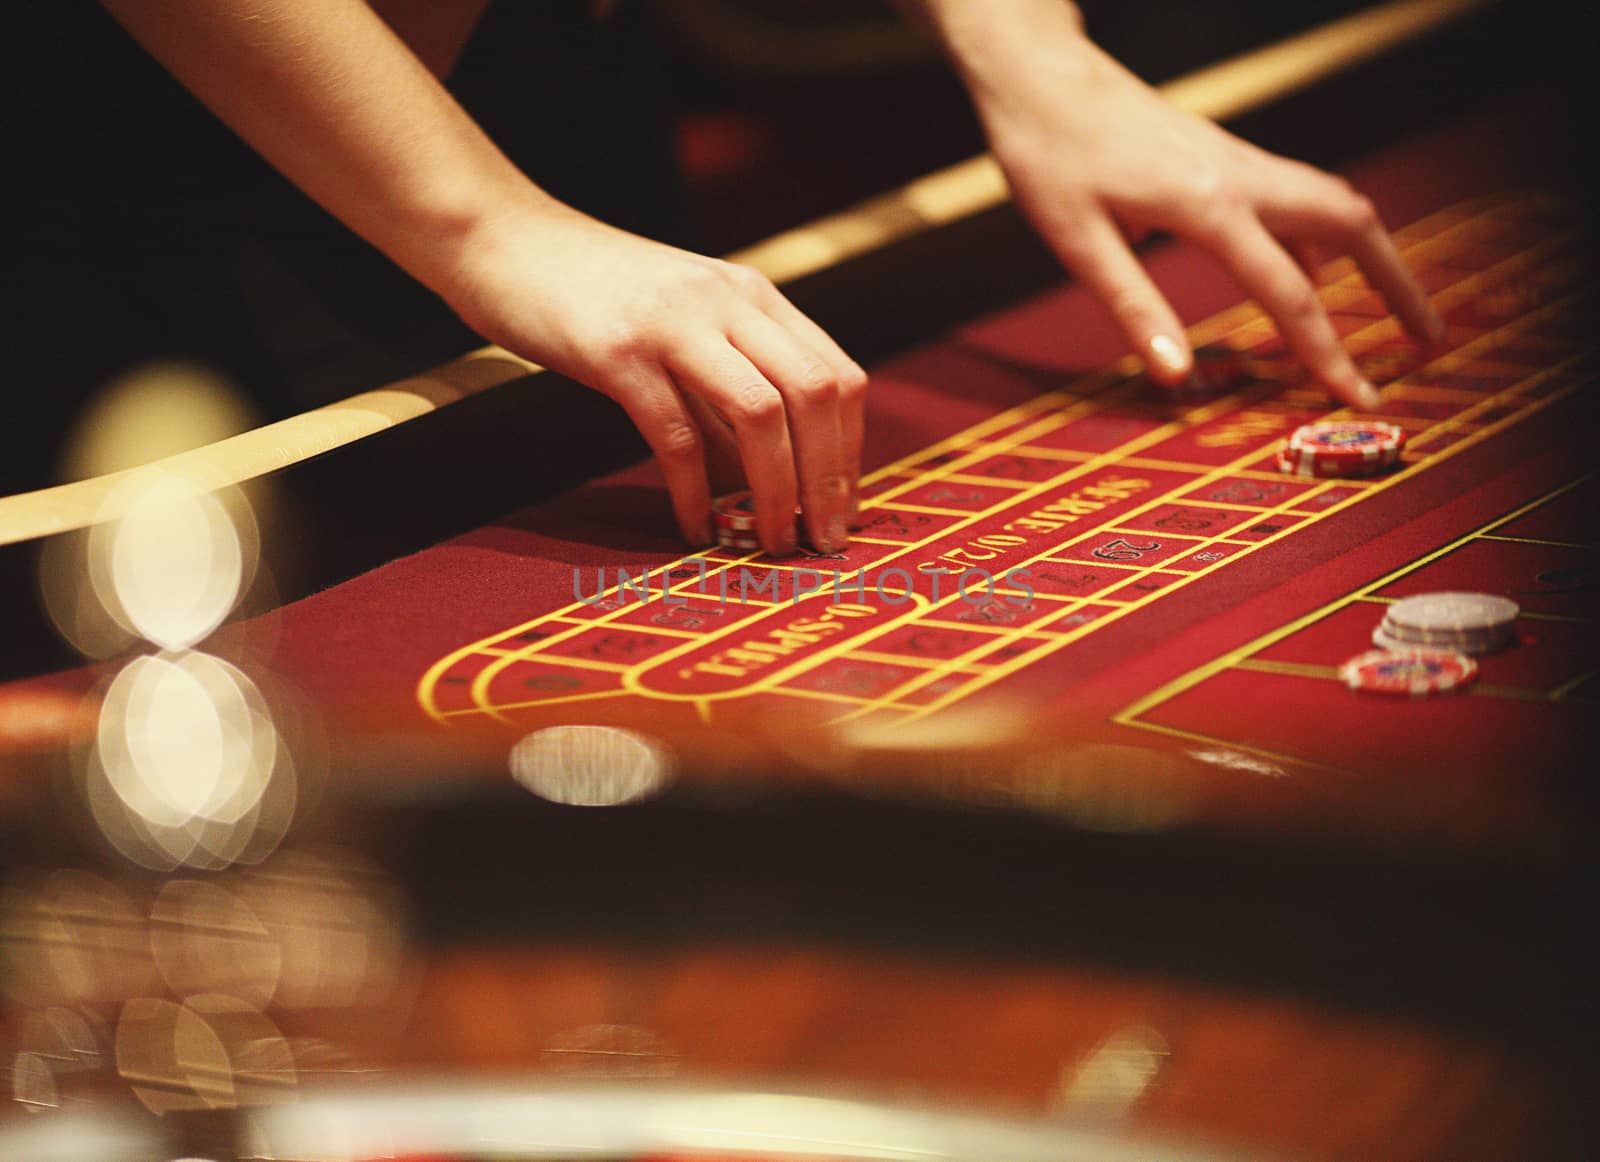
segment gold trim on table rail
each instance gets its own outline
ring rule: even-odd
[[[380,432],[464,397],[541,370],[538,365],[490,345],[423,373],[169,458],[160,463],[218,489],[249,481]],[[1235,117],[1418,38],[1488,4],[1491,0],[1394,0],[1203,69],[1162,86],[1164,95],[1188,111],[1217,120]],[[899,189],[728,255],[730,260],[755,267],[777,282],[787,282],[863,255],[928,228],[949,224],[1003,204],[1008,195],[999,166],[987,154],[913,180]],[[0,499],[0,545],[81,529],[115,515],[107,507],[126,473],[115,473]]]

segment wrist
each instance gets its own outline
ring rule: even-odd
[[[464,310],[487,271],[507,249],[510,241],[560,214],[576,213],[550,197],[516,171],[463,181],[447,182],[416,197],[394,223],[394,241],[383,249],[400,265],[460,313]]]
[[[931,0],[930,14],[937,32],[990,134],[1001,131],[1032,104],[1033,94],[1082,92],[1091,87],[1107,65],[1107,58],[1087,36],[1078,7],[1066,0],[994,0],[993,4],[977,5],[965,0]]]

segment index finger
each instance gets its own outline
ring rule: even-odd
[[[701,397],[731,422],[753,496],[761,542],[769,555],[787,556],[796,550],[795,513],[799,495],[795,461],[782,394],[742,353],[720,335],[713,340],[686,343],[671,355],[668,368],[680,389]]]
[[[1277,321],[1283,337],[1299,359],[1336,397],[1350,404],[1370,409],[1379,405],[1377,391],[1360,373],[1344,348],[1310,280],[1275,238],[1252,215],[1239,215],[1205,242],[1226,263],[1243,288]]]

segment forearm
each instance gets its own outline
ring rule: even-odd
[[[532,203],[559,210],[517,171],[390,28],[360,0],[105,0],[105,6],[137,40],[219,117],[299,187],[419,279],[446,297],[461,252],[497,215]]]

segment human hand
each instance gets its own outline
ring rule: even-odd
[[[498,215],[463,246],[444,295],[466,322],[490,341],[594,388],[621,404],[649,443],[664,473],[680,529],[693,545],[712,543],[708,461],[737,459],[752,490],[763,548],[784,555],[796,550],[795,505],[800,503],[811,544],[827,553],[845,547],[859,480],[866,373],[758,271],[659,244],[616,229],[557,204],[545,202]]]
[[[827,552],[846,543],[859,472],[864,372],[756,272],[650,242],[603,225],[551,199],[514,167],[388,23],[361,0],[176,0],[164,5],[105,0],[113,15],[186,86],[288,178],[441,297],[486,338],[604,392],[625,407],[660,458],[683,534],[698,545],[711,542],[706,453],[724,446],[740,462],[754,494],[764,545],[775,553],[795,548],[795,502],[802,502],[811,542]]]
[[[1152,230],[1165,230],[1212,253],[1275,320],[1290,349],[1336,398],[1369,409],[1378,404],[1378,395],[1345,352],[1315,290],[1310,272],[1326,251],[1349,254],[1413,336],[1428,342],[1442,334],[1442,324],[1400,256],[1370,201],[1338,177],[1264,151],[1173,105],[1081,35],[1040,39],[1026,50],[1033,58],[972,79],[975,99],[1019,205],[1068,269],[1103,302],[1155,378],[1171,385],[1192,369],[1192,354],[1176,315],[1130,248]]]

